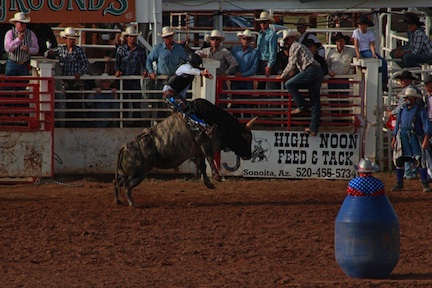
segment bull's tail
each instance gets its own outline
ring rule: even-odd
[[[122,203],[119,199],[119,191],[123,185],[125,181],[125,179],[123,176],[120,182],[119,179],[119,170],[122,169],[121,166],[122,161],[123,157],[123,153],[126,147],[124,144],[120,149],[117,156],[116,163],[115,178],[113,182],[114,184],[114,188],[115,200],[116,204],[121,205]]]

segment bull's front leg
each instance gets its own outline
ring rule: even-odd
[[[205,186],[210,189],[215,189],[215,187],[214,185],[209,178],[206,172],[206,169],[205,158],[201,156],[193,158],[193,161],[197,167],[198,170],[202,175]]]

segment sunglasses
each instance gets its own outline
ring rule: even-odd
[[[210,40],[215,41],[221,41],[221,38],[210,38]]]

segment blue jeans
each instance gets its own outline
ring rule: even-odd
[[[430,56],[423,54],[406,54],[402,56],[402,62],[398,62],[398,65],[402,68],[416,67],[420,67],[423,63],[431,64],[432,62],[432,56]]]
[[[376,52],[377,58],[381,60],[382,64],[381,70],[382,76],[382,85],[387,86],[388,84],[388,66],[387,62],[382,56],[377,53]],[[362,58],[372,58],[372,51],[370,50],[363,50],[365,51],[361,51],[360,54]]]
[[[29,74],[28,63],[20,64],[9,59],[8,59],[6,63],[5,74],[7,76],[28,76]]]
[[[311,113],[311,121],[309,127],[311,131],[317,133],[319,125],[321,109],[320,96],[321,85],[323,80],[324,75],[323,71],[320,66],[316,66],[310,65],[309,67],[302,71],[297,74],[285,82],[285,87],[291,95],[296,105],[300,110],[304,110],[306,108],[306,104],[305,100],[303,96],[299,91],[299,87],[307,87],[309,92],[310,103]]]

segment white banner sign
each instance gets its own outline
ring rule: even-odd
[[[336,133],[329,133],[323,132],[312,138],[309,133],[301,132],[271,131],[253,131],[254,138],[252,142],[252,147],[253,155],[251,159],[246,161],[240,159],[231,152],[221,152],[221,172],[225,175],[251,177],[274,178],[314,178],[337,179],[350,179],[356,176],[356,172],[353,166],[358,163],[360,152],[360,134]]]

